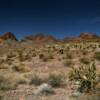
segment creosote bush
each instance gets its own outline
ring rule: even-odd
[[[72,67],[73,65],[73,64],[72,60],[68,59],[64,61],[64,66],[67,67]]]
[[[100,82],[97,80],[98,75],[97,77],[96,68],[96,67],[93,63],[92,65],[85,65],[78,68],[73,68],[69,75],[69,79],[72,81],[78,81],[80,83],[79,90],[81,92],[85,92],[90,91],[94,89],[95,89],[96,85]]]
[[[66,59],[72,59],[73,57],[71,53],[67,53],[69,54],[66,54]]]
[[[53,59],[53,56],[50,52],[49,54],[45,54],[44,56],[44,54],[40,54],[39,57],[41,60],[45,62],[51,59]]]
[[[49,74],[48,80],[50,85],[53,87],[57,87],[62,86],[64,85],[64,81],[65,77],[61,74],[58,74],[53,73]]]
[[[3,77],[5,76],[0,75],[0,90],[4,90],[2,91],[7,90],[11,90],[16,88],[17,84],[18,83],[12,82],[9,78]]]
[[[82,52],[83,55],[87,55],[88,53],[88,51],[84,50]]]
[[[23,64],[18,64],[20,65],[15,65],[13,68],[13,70],[19,72],[23,73],[31,71],[29,70],[31,69],[27,66]]]
[[[43,59],[44,58],[44,54],[39,54],[39,59]]]
[[[60,49],[59,52],[60,54],[64,54],[64,49]]]
[[[36,53],[33,53],[32,56],[35,57],[37,56]]]
[[[36,73],[32,78],[30,82],[31,86],[32,84],[38,86],[36,85],[40,85],[44,82],[43,81]]]

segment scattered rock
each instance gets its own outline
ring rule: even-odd
[[[45,84],[40,85],[36,91],[36,94],[39,95],[47,95],[55,93],[54,92],[53,88],[48,84],[44,83]]]
[[[78,91],[74,91],[72,94],[73,97],[79,97],[81,94],[82,93]]]

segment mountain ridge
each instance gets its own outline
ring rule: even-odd
[[[20,40],[23,41],[29,41],[27,40],[34,41],[36,43],[51,43],[66,42],[76,42],[87,41],[91,41],[95,40],[100,41],[100,36],[96,35],[95,33],[87,32],[81,32],[79,36],[75,37],[69,37],[71,38],[67,37],[66,37],[62,39],[58,39],[51,35],[45,35],[42,33],[41,35],[40,33],[35,35],[30,35],[23,37],[24,38]],[[11,40],[18,41],[18,40],[15,35],[11,32],[8,32],[4,33],[4,35],[0,36],[0,42],[2,42],[6,40],[10,40],[9,39]]]

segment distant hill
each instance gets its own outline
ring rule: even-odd
[[[79,38],[84,39],[95,39],[100,37],[96,35],[96,34],[88,32],[82,32],[79,37]]]
[[[65,38],[61,40],[57,39],[51,35],[38,34],[34,35],[27,36],[23,38],[20,42],[26,42],[31,41],[32,43],[39,44],[48,44],[59,43],[74,42],[90,41],[99,41],[100,43],[100,37],[93,33],[89,32],[84,32],[80,33],[81,34],[77,37],[73,37],[71,38],[65,37]],[[4,35],[0,36],[0,43],[8,40],[13,41],[18,41],[14,34],[11,32],[8,32],[4,33]]]
[[[80,35],[78,37],[68,38],[67,37],[62,40],[65,42],[76,42],[89,41],[100,41],[100,37],[93,33],[89,32],[84,32],[80,33]]]
[[[37,34],[35,35],[33,35],[25,37],[24,38],[22,41],[26,41],[30,40],[36,43],[41,43],[39,44],[44,43],[53,43],[57,42],[57,39],[51,35]]]
[[[17,39],[14,34],[10,32],[6,32],[6,33],[3,34],[5,35],[0,36],[0,42],[5,42],[3,41],[10,40],[17,41]]]

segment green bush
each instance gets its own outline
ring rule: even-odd
[[[82,66],[78,68],[73,68],[69,75],[69,79],[72,81],[78,81],[80,83],[79,90],[81,92],[88,91],[92,91],[90,90],[95,89],[96,85],[98,84],[98,80],[96,80],[98,76],[97,77],[96,71],[96,67],[93,63],[92,65],[88,65]]]

